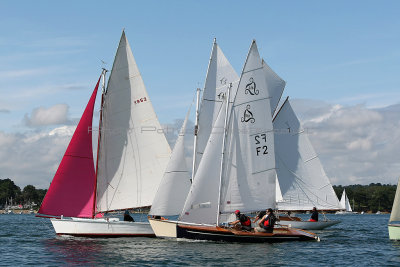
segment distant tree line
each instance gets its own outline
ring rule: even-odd
[[[32,204],[30,203],[35,203],[37,206],[33,208],[38,208],[42,201],[47,191],[48,190],[42,189],[37,189],[32,185],[28,185],[24,187],[22,191],[11,179],[0,179],[0,206],[2,209],[7,202],[9,206],[12,199],[12,205],[19,205],[26,206]]]
[[[393,203],[396,190],[396,185],[383,184],[377,183],[372,183],[368,185],[355,185],[343,186],[339,185],[333,187],[339,199],[341,198],[343,190],[346,189],[346,195],[348,196],[350,204],[354,211],[360,212],[363,211],[365,212],[370,211],[375,212],[379,211],[390,212],[392,208]]]
[[[372,183],[368,185],[364,185],[334,186],[333,187],[340,201],[342,195],[343,189],[346,189],[346,193],[349,199],[353,211],[363,212],[372,211],[372,212],[383,211],[390,212],[391,210],[396,190],[396,186],[394,185],[376,183]],[[11,205],[10,200],[12,199],[14,205],[26,205],[32,203],[37,204],[36,209],[40,205],[47,191],[46,189],[37,189],[32,185],[25,186],[22,191],[11,179],[0,179],[0,208],[3,208],[6,202]]]

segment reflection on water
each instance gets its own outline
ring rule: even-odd
[[[31,215],[0,215],[0,244],[1,264],[8,266],[23,265],[58,266],[62,265],[73,266],[103,266],[128,265],[149,266],[153,265],[186,266],[190,265],[194,266],[249,265],[263,265],[267,264],[278,265],[342,265],[363,266],[367,264],[375,266],[387,265],[400,266],[400,242],[389,241],[387,230],[388,215],[364,215],[328,215],[329,218],[342,220],[341,223],[323,231],[317,231],[321,238],[321,242],[292,242],[272,244],[248,244],[181,240],[164,240],[153,238],[83,238],[56,236],[48,219],[36,218]]]

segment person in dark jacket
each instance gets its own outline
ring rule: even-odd
[[[134,220],[131,215],[130,215],[128,210],[126,210],[124,214],[124,221],[134,222]]]
[[[276,220],[276,218],[271,208],[270,207],[267,211],[267,213],[260,221],[255,229],[256,232],[261,232],[272,233],[273,231]]]
[[[241,214],[239,210],[236,210],[235,213],[237,220],[234,221],[229,223],[231,225],[238,226],[240,223],[241,230],[251,231],[252,230],[251,225],[251,221],[249,217],[244,214]]]
[[[316,222],[318,221],[318,212],[316,208],[317,207],[313,207],[312,213],[311,217],[309,221]]]

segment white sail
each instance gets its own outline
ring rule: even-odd
[[[400,177],[398,183],[394,200],[391,213],[389,222],[398,221],[400,221]]]
[[[340,204],[341,209],[342,209],[348,212],[352,212],[352,210],[349,200],[345,191],[345,189],[344,189],[341,197]]]
[[[221,159],[222,144],[226,102],[224,101],[218,113],[218,116],[211,131],[209,139],[204,152],[203,159],[200,163],[185,203],[184,207],[180,216],[180,220],[186,222],[210,224],[215,224],[217,219],[216,217],[218,205],[218,201],[219,179]]]
[[[166,216],[177,215],[182,211],[183,206],[191,185],[190,180],[190,175],[187,166],[185,157],[184,140],[187,122],[190,114],[190,109],[189,109],[180,131],[165,172],[156,194],[149,214],[154,215]]]
[[[213,126],[216,119],[226,93],[226,89],[233,83],[232,88],[236,89],[239,78],[231,65],[216,42],[214,42],[207,73],[203,95],[199,112],[197,137],[196,144],[195,159],[193,171],[194,171],[193,176],[194,177],[202,157],[210,135]]]
[[[222,214],[230,213],[238,209],[244,212],[263,210],[267,208],[274,208],[275,204],[276,187],[275,183],[276,175],[275,169],[274,140],[270,102],[270,97],[262,64],[255,41],[253,41],[246,60],[233,104],[228,126],[228,133],[226,139],[225,153],[221,187],[220,211]]]
[[[102,124],[97,175],[97,211],[108,211],[147,206],[151,205],[159,183],[165,171],[171,152],[146,90],[141,76],[124,32],[123,31],[120,41],[104,98],[102,113]]]
[[[278,178],[283,200],[278,202],[277,205],[279,210],[311,210],[314,206],[318,209],[326,210],[339,209],[339,201],[317,155],[314,150],[305,132],[301,127],[300,123],[290,104],[288,98],[284,103],[274,119],[275,142],[276,162]]]
[[[262,62],[264,73],[264,77],[265,75],[268,90],[271,97],[271,106],[270,104],[271,110],[271,114],[273,115],[274,114],[282,95],[286,84],[286,82],[277,75],[268,65],[263,59]]]

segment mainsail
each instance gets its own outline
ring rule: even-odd
[[[317,155],[314,150],[307,136],[307,134],[301,127],[300,123],[287,98],[275,117],[273,122],[275,134],[275,151],[278,179],[283,199],[282,201],[278,201],[277,205],[279,210],[311,210],[314,206],[322,210],[336,210],[340,209],[338,199]]]
[[[390,217],[389,222],[389,223],[395,221],[400,221],[400,177],[398,183],[394,200]]]
[[[97,212],[126,209],[147,206],[151,205],[159,183],[163,175],[170,157],[171,151],[155,113],[124,32],[123,32],[119,44],[105,94],[102,110],[102,117],[101,134],[98,161],[97,184]]]
[[[172,152],[169,162],[156,194],[149,214],[154,215],[166,216],[177,215],[181,212],[186,198],[191,185],[190,180],[190,175],[187,166],[185,157],[184,140],[186,129],[186,127],[190,113],[190,109],[189,109]]]
[[[341,197],[340,204],[341,209],[342,209],[348,212],[352,212],[352,210],[349,200],[345,191],[345,189],[344,189]]]
[[[232,82],[232,88],[236,89],[239,78],[238,76],[214,39],[214,42],[212,50],[206,78],[205,85],[200,108],[198,122],[198,130],[195,148],[196,148],[193,172],[193,178],[197,171],[214,124],[217,117],[223,101],[225,97],[227,88],[228,88]]]
[[[81,217],[87,217],[91,218],[93,214],[94,191],[95,185],[95,172],[93,159],[92,138],[92,129],[93,111],[97,92],[100,80],[100,77],[76,129],[69,144],[41,206],[37,213],[54,216]]]
[[[238,209],[244,212],[263,210],[267,208],[274,208],[275,204],[276,185],[275,184],[276,174],[275,170],[274,141],[271,110],[271,97],[266,82],[265,74],[255,41],[252,42],[241,76],[229,119],[228,130],[226,141],[221,187],[220,213],[231,213]]]

